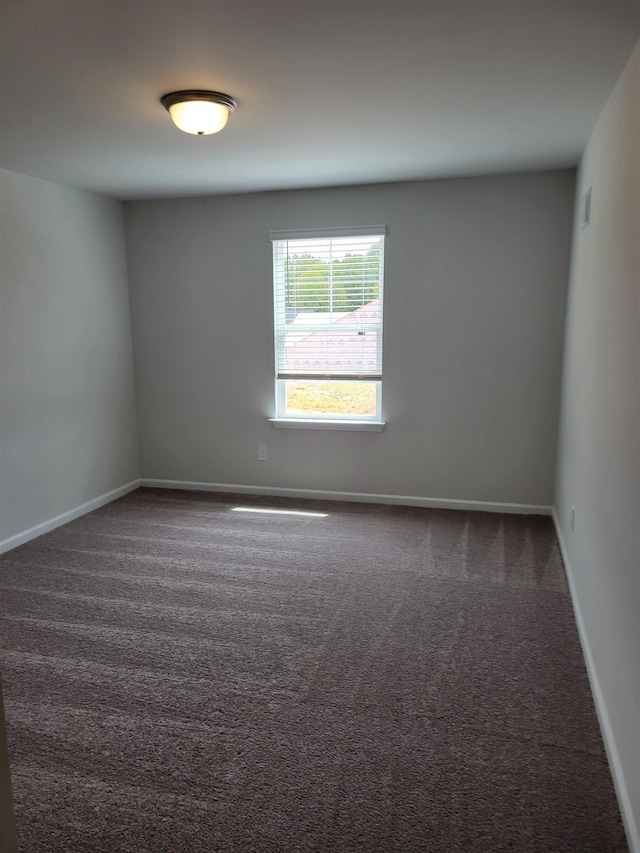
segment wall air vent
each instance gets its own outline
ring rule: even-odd
[[[586,192],[584,198],[582,218],[582,226],[585,227],[590,224],[591,216],[591,209],[592,189],[591,185]]]

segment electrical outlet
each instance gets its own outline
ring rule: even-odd
[[[575,509],[572,508],[571,513],[571,525],[570,523],[571,530],[573,533],[575,526]]]
[[[258,460],[261,461],[266,461],[267,459],[267,449],[266,445],[258,445]]]

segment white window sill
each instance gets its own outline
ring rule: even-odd
[[[269,420],[276,428],[311,429],[334,430],[359,431],[382,431],[386,422],[374,421],[338,420],[318,419],[270,418]]]

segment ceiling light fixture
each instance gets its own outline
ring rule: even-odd
[[[237,101],[230,96],[219,92],[202,90],[184,90],[166,94],[159,100],[169,113],[175,125],[184,132],[196,135],[207,135],[217,133],[225,127],[230,112],[237,108]]]

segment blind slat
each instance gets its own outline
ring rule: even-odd
[[[311,378],[316,379],[342,381],[382,381],[382,374],[343,373],[333,373],[311,372],[300,373],[286,372],[276,374],[276,378],[280,379],[304,381]]]

